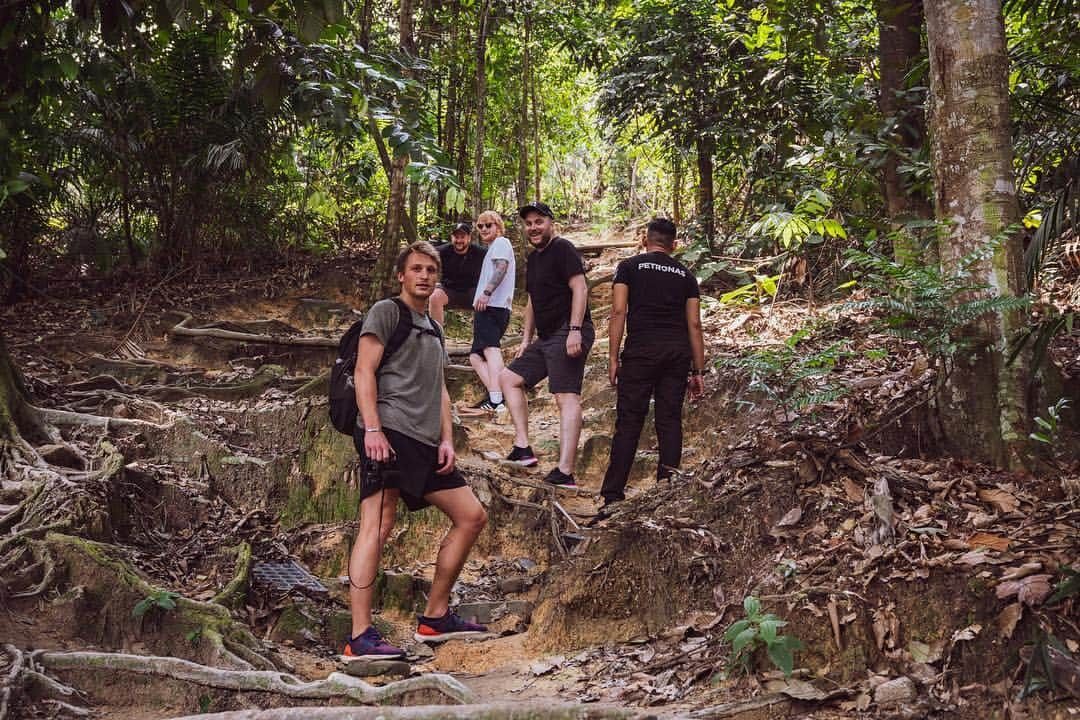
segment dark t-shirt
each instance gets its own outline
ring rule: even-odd
[[[555,237],[543,251],[533,250],[527,258],[526,287],[530,297],[537,332],[541,339],[555,333],[561,326],[569,324],[572,302],[572,294],[568,281],[576,275],[585,275],[585,266],[574,245],[563,237]],[[590,314],[587,305],[584,321],[590,321]]]
[[[464,254],[458,254],[451,243],[447,243],[437,248],[441,258],[442,268],[440,283],[444,288],[460,292],[467,292],[471,294],[475,291],[483,265],[483,261],[486,250],[471,242]]]
[[[697,279],[684,266],[664,253],[654,251],[635,256],[619,263],[612,282],[628,285],[627,346],[676,345],[689,348],[689,338],[685,307],[687,299],[700,297]]]

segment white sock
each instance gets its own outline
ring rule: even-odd
[[[504,398],[502,393],[498,391],[489,391],[489,397],[492,403],[497,405],[502,403]]]

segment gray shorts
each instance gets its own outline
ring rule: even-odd
[[[566,341],[569,330],[566,324],[547,338],[534,340],[521,355],[508,366],[509,370],[523,378],[525,385],[531,388],[547,377],[549,381],[549,389],[552,394],[569,393],[580,394],[587,357],[595,338],[595,329],[591,323],[585,323],[582,329],[582,353],[573,359],[566,354]]]

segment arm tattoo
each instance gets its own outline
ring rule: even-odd
[[[493,261],[495,266],[492,275],[486,288],[488,292],[493,292],[503,280],[507,272],[509,263],[504,259],[497,259]]]

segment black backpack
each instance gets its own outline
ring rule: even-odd
[[[352,324],[339,341],[338,355],[331,372],[329,387],[329,411],[332,424],[340,432],[352,436],[359,412],[357,403],[354,376],[359,341],[363,330],[363,319]],[[376,374],[390,358],[408,339],[415,328],[420,334],[434,334],[445,347],[444,338],[438,325],[428,316],[433,330],[416,326],[412,321],[411,311],[401,299],[394,297],[393,302],[398,306],[399,318],[397,326],[386,344]]]

